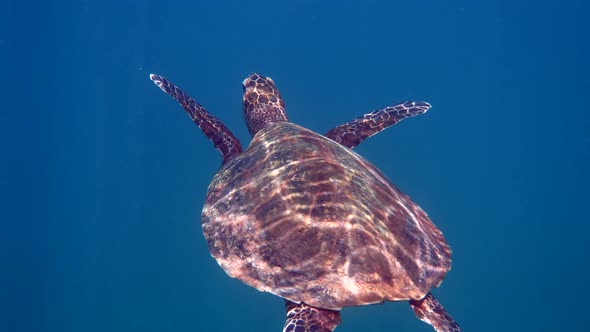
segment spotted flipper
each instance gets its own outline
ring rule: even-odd
[[[454,319],[447,313],[439,302],[435,299],[431,293],[428,293],[422,300],[410,300],[410,304],[416,315],[419,319],[431,325],[438,332],[461,332],[461,329]]]
[[[425,113],[431,106],[425,102],[405,102],[400,104],[369,113],[332,129],[323,135],[349,148],[353,148],[368,138],[393,125],[406,118]]]
[[[222,155],[224,163],[241,153],[242,149],[240,142],[222,122],[214,116],[208,112],[198,103],[188,95],[165,78],[155,74],[151,74],[150,79],[165,92],[178,101],[190,117],[210,140],[212,141],[216,149],[218,149]]]
[[[307,305],[303,303],[297,304],[290,301],[286,301],[286,306],[287,316],[283,331],[284,332],[332,332],[341,321],[340,315],[339,311],[318,308]]]

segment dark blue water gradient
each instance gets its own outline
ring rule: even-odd
[[[575,331],[586,325],[584,298],[588,298],[588,203],[590,139],[588,107],[589,5],[582,1],[489,1],[403,2],[370,1],[224,2],[100,1],[66,1],[42,4],[10,2],[0,10],[1,126],[3,208],[0,220],[0,331],[280,331],[284,316],[282,300],[263,294],[227,277],[210,256],[200,230],[200,212],[208,183],[220,164],[220,156],[179,107],[148,80],[150,71],[168,76],[216,115],[246,144],[249,138],[241,113],[241,82],[252,70],[273,77],[285,98],[292,121],[321,132],[361,114],[404,100],[425,100],[434,106],[428,113],[405,121],[360,145],[358,151],[374,163],[428,212],[434,222],[443,230],[454,251],[454,267],[435,294],[467,331]],[[383,305],[345,309],[340,331],[431,331],[430,327],[416,320],[407,303],[390,303]]]

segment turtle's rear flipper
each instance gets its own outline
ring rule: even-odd
[[[303,303],[297,304],[290,301],[286,301],[286,306],[287,316],[283,331],[284,332],[332,332],[341,321],[339,310],[338,311],[316,308]]]
[[[447,313],[439,302],[435,299],[431,293],[428,293],[422,300],[410,300],[410,304],[416,315],[419,319],[431,325],[438,332],[461,332],[461,329],[454,319]]]
[[[424,113],[432,106],[425,102],[405,102],[400,104],[392,106],[366,114],[353,120],[332,129],[323,135],[349,148],[355,147],[369,137],[374,135],[406,118]]]

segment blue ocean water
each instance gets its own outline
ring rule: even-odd
[[[152,71],[169,77],[222,120],[246,145],[250,138],[241,117],[241,81],[253,70],[272,77],[284,96],[291,121],[321,132],[369,111],[405,100],[426,100],[434,106],[428,113],[405,121],[360,145],[357,149],[425,209],[453,247],[453,268],[435,294],[466,331],[561,331],[584,329],[588,285],[590,116],[586,101],[589,91],[590,7],[586,1],[283,1],[98,1],[85,0],[26,3],[8,0],[0,6],[0,36],[1,90],[2,206],[0,240],[0,331],[280,331],[284,318],[283,300],[254,290],[226,276],[210,256],[200,230],[200,212],[209,181],[220,165],[220,156],[178,106],[147,79]],[[432,331],[429,326],[417,320],[406,303],[388,304],[345,309],[339,331]]]

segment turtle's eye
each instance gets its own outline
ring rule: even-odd
[[[242,86],[245,93],[247,87],[254,87],[256,82],[249,77],[248,77],[242,82]]]

